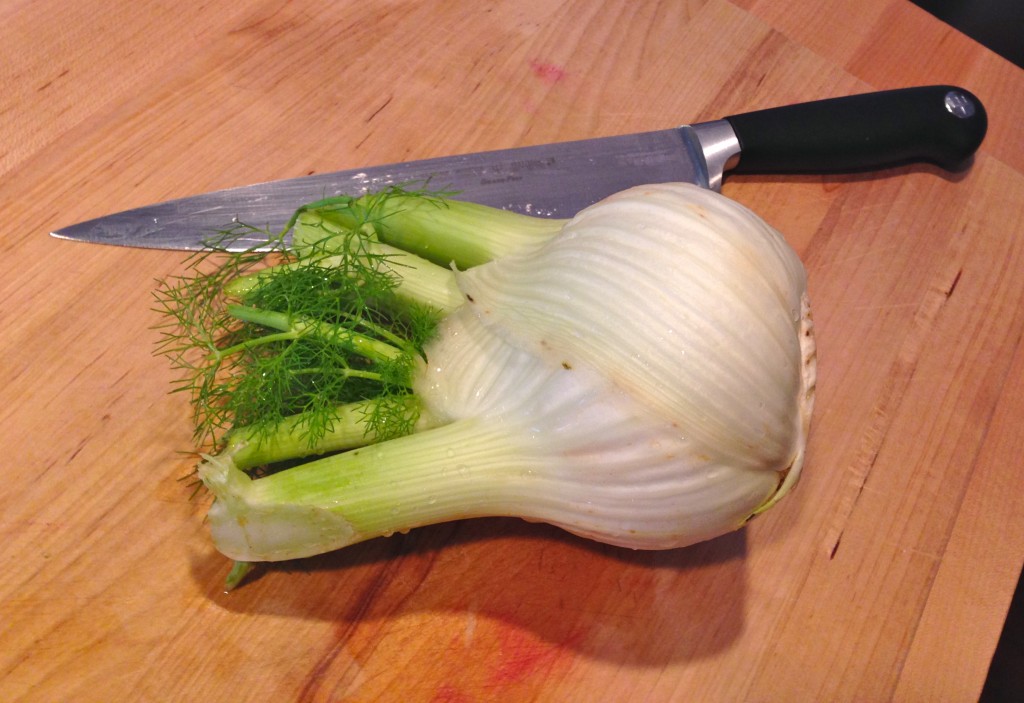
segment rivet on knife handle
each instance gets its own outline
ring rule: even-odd
[[[982,142],[987,129],[987,115],[979,99],[963,88],[938,85],[893,90],[817,101],[756,111],[728,117],[740,143],[741,155],[733,171],[737,173],[812,173],[845,172],[881,168],[914,162],[929,162],[949,170],[957,170],[965,166]]]

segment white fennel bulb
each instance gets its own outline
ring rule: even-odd
[[[419,432],[334,455],[255,480],[235,468],[230,454],[207,459],[199,473],[217,497],[208,517],[216,544],[222,552],[239,561],[287,559],[319,553],[378,536],[443,521],[480,516],[513,516],[550,523],[591,539],[640,550],[680,547],[734,530],[788,492],[800,476],[814,397],[815,351],[804,267],[780,234],[749,210],[719,194],[681,183],[630,188],[584,210],[550,238],[453,275],[464,300],[445,316],[412,387],[423,407]]]

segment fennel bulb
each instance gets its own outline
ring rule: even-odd
[[[386,436],[368,420],[367,402],[345,405],[309,450],[288,442],[304,415],[288,418],[262,439],[238,429],[199,466],[199,476],[215,497],[208,518],[216,548],[238,562],[290,559],[326,552],[367,539],[437,522],[480,516],[513,516],[550,523],[591,539],[631,548],[662,549],[684,546],[734,530],[787,494],[801,473],[814,396],[815,349],[804,267],[780,234],[747,209],[721,195],[687,184],[661,184],[630,188],[584,210],[569,221],[534,223],[520,241],[501,236],[472,252],[472,261],[457,271],[426,260],[436,248],[459,264],[455,249],[423,243],[404,256],[395,247],[417,241],[418,235],[391,236],[386,226],[347,214],[306,212],[296,220],[296,242],[321,241],[308,230],[359,233],[358,257],[388,251],[375,265],[398,275],[397,297],[427,273],[433,294],[412,293],[440,313],[440,323],[408,365],[400,401],[417,411],[402,432]],[[253,450],[275,459],[335,451],[263,477],[250,477]],[[507,216],[494,210],[475,221],[484,242],[493,221]],[[352,250],[351,239],[341,246],[323,246],[324,258]],[[428,208],[432,218],[459,208],[454,201],[440,209]]]

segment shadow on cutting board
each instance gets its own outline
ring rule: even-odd
[[[419,528],[405,535],[380,538],[317,557],[258,567],[243,586],[227,595],[219,589],[228,565],[220,554],[210,553],[195,557],[193,575],[218,605],[233,611],[336,622],[338,639],[354,652],[381,633],[412,625],[431,631],[429,638],[440,646],[458,649],[472,644],[475,658],[497,657],[510,637],[542,642],[553,649],[617,663],[657,666],[707,657],[728,647],[742,633],[746,582],[746,536],[743,530],[690,547],[663,551],[637,551],[607,546],[576,537],[554,527],[510,518],[482,518]],[[440,613],[449,617],[425,617]]]

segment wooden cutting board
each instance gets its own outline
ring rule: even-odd
[[[1024,346],[1024,143],[1019,126],[1024,100],[1024,73],[903,0],[864,0],[858,3],[769,0],[430,2],[334,2],[247,0],[230,3],[36,0],[0,4],[0,191],[4,249],[0,273],[0,701],[595,701],[972,701],[979,694],[1024,557]],[[990,134],[970,171],[952,176],[925,165],[847,177],[732,178],[724,190],[782,230],[808,266],[819,348],[819,391],[804,477],[794,494],[741,532],[686,549],[651,553],[610,548],[509,518],[445,524],[266,569],[230,595],[220,589],[229,564],[212,549],[203,522],[206,499],[190,498],[188,409],[183,398],[167,395],[171,373],[153,353],[153,279],[181,270],[179,253],[75,245],[45,236],[52,228],[137,205],[227,186],[410,158],[655,129],[783,103],[926,83],[959,83],[980,95],[990,111]]]

